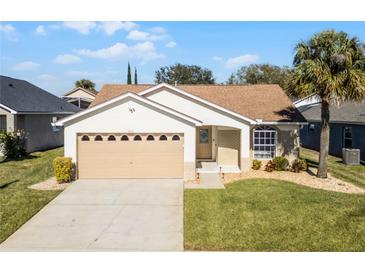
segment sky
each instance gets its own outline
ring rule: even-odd
[[[73,89],[75,81],[84,78],[89,79],[96,83],[98,91],[104,83],[127,83],[127,63],[130,62],[132,69],[137,68],[139,83],[154,83],[154,72],[160,67],[180,63],[201,66],[212,70],[217,83],[226,82],[228,77],[240,67],[251,64],[268,63],[281,66],[292,66],[295,45],[302,40],[308,40],[312,34],[327,29],[334,29],[338,31],[345,31],[351,36],[356,36],[365,43],[365,22],[165,22],[127,22],[123,21],[105,22],[43,22],[0,22],[0,74],[7,76],[26,80],[56,95],[61,95]]]

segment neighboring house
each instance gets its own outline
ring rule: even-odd
[[[292,160],[298,157],[299,149],[299,127],[307,122],[278,85],[254,85],[250,86],[236,85],[186,85],[172,86],[164,83],[157,85],[104,85],[94,101],[88,109],[58,121],[53,125],[65,127],[65,156],[71,157],[76,164],[78,177],[83,178],[183,178],[187,180],[194,179],[197,172],[238,172],[250,170],[252,159],[268,160],[281,154]],[[209,170],[203,170],[206,165]]]
[[[77,87],[60,97],[64,100],[82,109],[84,109],[88,108],[91,103],[95,98],[98,92],[94,91],[85,89],[80,87]]]
[[[335,156],[342,157],[342,148],[355,148],[360,149],[360,158],[362,162],[365,162],[365,101],[360,103],[350,102],[344,102],[339,105],[333,104],[330,107],[330,136],[329,153]],[[302,146],[310,149],[319,150],[320,146],[321,105],[319,97],[314,95],[305,99],[294,102],[298,109],[306,119],[308,121],[308,125],[303,126],[300,132]]]
[[[20,130],[24,130],[26,134],[26,150],[29,152],[46,149],[63,145],[63,130],[55,130],[50,123],[55,122],[59,119],[79,111],[79,109],[73,105],[68,103],[40,88],[26,81],[12,78],[4,76],[0,76],[0,130],[7,131]]]

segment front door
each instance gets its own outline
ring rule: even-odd
[[[198,127],[197,130],[197,138],[196,136],[197,144],[197,159],[211,159],[212,157],[212,130],[211,126],[206,126],[204,127]]]

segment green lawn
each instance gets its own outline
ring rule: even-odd
[[[283,181],[259,179],[251,179],[237,182],[227,185],[225,190],[186,189],[184,193],[184,242],[186,250],[233,251],[365,251],[365,195],[346,194],[314,189]]]
[[[53,176],[52,160],[56,157],[63,155],[63,147],[43,152],[39,152],[33,153],[24,159],[20,160],[0,162],[0,243],[8,237],[43,207],[61,192],[59,191],[40,191],[26,188],[31,185],[42,181]]]
[[[329,156],[328,161],[328,166],[330,174],[338,178],[343,180],[357,185],[361,187],[365,188],[365,165],[355,166],[348,166],[343,164],[341,159],[333,156]],[[301,148],[300,153],[301,158],[307,159],[309,166],[318,167],[318,153],[317,151]]]

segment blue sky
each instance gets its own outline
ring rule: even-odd
[[[291,66],[295,44],[302,39],[306,40],[314,33],[328,28],[345,31],[365,42],[365,22],[0,22],[0,74],[27,80],[59,96],[72,89],[75,81],[82,78],[86,78],[96,82],[98,90],[105,83],[126,83],[127,62],[130,61],[132,67],[137,67],[139,83],[153,83],[154,73],[160,66],[173,64],[177,62],[198,65],[211,69],[218,83],[226,81],[231,73],[237,70],[240,66],[255,63],[267,63]]]

